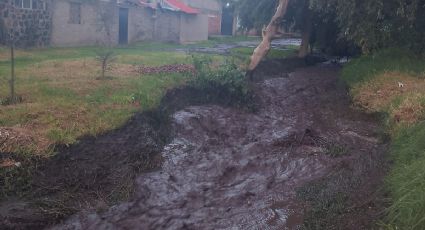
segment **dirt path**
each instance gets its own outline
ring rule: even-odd
[[[336,229],[344,225],[346,229],[364,229],[373,225],[378,215],[379,207],[374,206],[369,199],[379,188],[384,170],[381,163],[385,146],[380,144],[377,121],[373,118],[351,109],[346,90],[337,84],[338,68],[326,66],[301,68],[290,74],[256,83],[255,90],[261,106],[257,112],[253,113],[213,105],[188,107],[173,114],[174,139],[162,150],[164,162],[161,170],[140,175],[137,179],[137,194],[134,201],[116,206],[102,213],[87,212],[78,214],[52,229],[300,229],[310,217],[315,205],[314,197],[325,200],[328,195],[343,194],[345,208],[338,210],[337,218],[325,216],[311,229],[323,229],[320,224]],[[321,180],[321,187],[308,186]]]

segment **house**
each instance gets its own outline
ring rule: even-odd
[[[67,0],[56,0],[52,12],[52,26],[51,45],[56,46],[66,46],[100,44],[123,44],[132,43],[140,41],[158,41],[184,43],[206,40],[208,39],[208,20],[207,16],[188,6],[177,0],[166,0],[154,3],[145,1],[121,1],[117,2],[113,0],[79,2]]]
[[[200,13],[208,15],[208,33],[210,36],[215,35],[235,35],[236,31],[236,16],[234,13],[234,9],[227,4],[223,5],[221,1],[213,0],[181,0],[186,4],[191,7],[199,10]]]
[[[185,43],[207,40],[209,35],[215,35],[223,33],[223,28],[227,28],[226,34],[234,34],[233,23],[230,29],[224,26],[222,18],[225,14],[218,0],[89,0],[3,0],[0,4],[0,43],[6,43],[8,38],[12,38],[17,46],[27,47],[38,46],[70,46],[93,45],[99,44],[108,45],[126,44],[141,41],[157,41]]]

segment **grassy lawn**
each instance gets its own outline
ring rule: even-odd
[[[385,227],[389,229],[425,229],[425,105],[425,60],[400,50],[384,50],[374,55],[362,57],[353,61],[343,69],[343,79],[348,82],[352,89],[351,92],[355,103],[366,111],[383,113],[387,116],[384,121],[393,140],[390,151],[390,155],[393,165],[387,178],[386,185],[390,195],[391,203],[385,223]],[[403,84],[403,88],[399,86],[399,82]]]
[[[271,59],[277,59],[286,58],[291,56],[295,56],[297,54],[298,48],[297,46],[290,46],[285,50],[271,49],[266,58]],[[232,56],[241,58],[242,59],[246,59],[244,60],[248,61],[250,56],[253,52],[255,48],[247,47],[238,47],[237,48],[233,48],[230,52]]]
[[[139,65],[148,66],[160,66],[168,64],[182,64],[191,62],[188,54],[174,51],[163,51],[164,48],[174,48],[178,45],[150,43],[112,49],[117,56],[112,68],[108,73],[108,80],[99,80],[100,70],[100,65],[95,59],[97,47],[62,48],[56,48],[21,50],[16,50],[16,92],[24,101],[16,105],[0,106],[0,128],[7,128],[18,136],[30,137],[32,141],[25,146],[21,142],[15,146],[2,147],[1,151],[12,151],[21,150],[44,153],[56,144],[70,144],[75,142],[77,138],[86,135],[96,135],[120,126],[135,112],[155,107],[167,89],[183,84],[190,78],[188,74],[181,73],[161,74],[140,74],[137,70]],[[0,53],[0,99],[5,99],[9,94],[8,79],[10,74],[9,49],[1,48]],[[219,61],[224,58],[213,54],[213,60]]]
[[[16,50],[16,89],[18,96],[22,97],[23,102],[16,105],[6,105],[0,106],[0,129],[5,129],[19,137],[29,139],[29,141],[1,148],[0,151],[7,152],[21,151],[42,154],[50,153],[51,148],[58,144],[72,144],[80,137],[86,135],[97,135],[120,126],[137,111],[154,108],[159,102],[166,90],[183,84],[190,79],[190,75],[183,73],[159,74],[141,74],[138,70],[141,65],[150,67],[177,64],[192,64],[191,55],[185,52],[175,50],[196,47],[212,47],[219,44],[233,44],[243,41],[255,41],[259,38],[239,36],[240,37],[216,37],[204,42],[184,45],[152,42],[140,43],[129,46],[112,48],[115,58],[112,69],[107,72],[108,79],[99,80],[100,72],[100,64],[94,59],[101,48],[97,47],[52,48]],[[10,74],[10,52],[8,48],[0,47],[0,102],[6,99],[9,94],[8,82]],[[254,48],[236,48],[230,52],[242,69],[247,62]],[[268,58],[283,58],[293,53],[293,49],[286,51],[272,50]],[[212,66],[218,66],[226,57],[213,54],[209,54],[213,61]]]

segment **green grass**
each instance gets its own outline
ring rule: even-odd
[[[120,126],[133,114],[137,111],[151,109],[157,106],[162,96],[167,89],[183,84],[189,80],[188,74],[157,74],[140,76],[137,72],[128,71],[138,65],[149,66],[158,66],[170,64],[191,64],[191,55],[174,49],[183,48],[212,46],[223,43],[231,43],[257,39],[244,37],[224,37],[198,43],[184,45],[168,43],[147,42],[126,46],[110,48],[116,56],[113,70],[108,72],[108,80],[96,80],[100,72],[100,65],[93,59],[101,48],[92,46],[65,48],[17,49],[15,53],[16,75],[16,93],[23,97],[24,102],[14,106],[0,106],[0,125],[9,127],[18,126],[31,130],[32,134],[45,139],[51,144],[73,144],[81,135],[95,135]],[[0,99],[6,99],[9,95],[9,88],[8,83],[10,72],[9,48],[1,47],[0,52]],[[215,64],[224,61],[225,57],[213,54],[208,54]]]
[[[394,49],[387,49],[370,55],[366,55],[356,59],[352,60],[343,70],[343,80],[351,86],[355,85],[355,84],[367,81],[371,79],[375,76],[381,73],[388,71],[393,71],[407,73],[417,75],[424,76],[425,70],[425,63],[423,60],[408,52],[400,49],[392,48]]]
[[[292,47],[285,50],[271,49],[266,58],[273,59],[278,59],[285,58],[296,54],[297,47]],[[250,57],[253,53],[255,48],[243,47],[239,47],[231,49],[231,54],[235,56],[239,56]]]
[[[425,229],[425,123],[423,115],[413,123],[401,123],[387,120],[392,116],[387,116],[385,123],[388,128],[391,132],[393,138],[390,150],[390,158],[393,164],[387,177],[385,185],[390,195],[391,205],[387,211],[387,215],[382,224],[386,229]],[[415,112],[420,105],[425,106],[425,91],[422,90],[422,84],[420,79],[424,78],[425,64],[425,60],[416,57],[412,54],[398,49],[388,49],[375,54],[358,58],[347,65],[343,70],[343,78],[348,84],[356,89],[354,93],[354,97],[366,93],[377,79],[381,78],[380,82],[385,82],[377,86],[384,87],[394,87],[393,84],[398,84],[391,79],[388,85],[384,80],[389,77],[395,76],[408,81],[410,76],[410,85],[408,85],[404,92],[389,101],[378,97],[375,101],[382,100],[382,103],[377,105],[379,112],[387,114],[392,114],[394,109],[396,110],[408,99],[411,101],[404,106],[417,106],[412,110],[407,112],[407,114]],[[383,88],[372,89],[372,93],[380,91],[384,92],[389,89]],[[365,102],[362,103],[367,103],[367,96]]]
[[[95,135],[117,127],[125,122],[134,112],[155,107],[167,89],[184,83],[189,77],[184,74],[159,74],[139,76],[135,73],[114,73],[111,80],[100,81],[96,79],[101,69],[94,60],[98,47],[78,47],[74,48],[56,48],[16,50],[16,92],[24,98],[24,103],[11,106],[0,106],[0,126],[20,126],[27,127],[50,142],[57,144],[71,144],[81,135]],[[125,64],[134,65],[157,66],[171,64],[190,63],[189,56],[185,53],[170,51],[154,51],[160,48],[178,46],[163,44],[161,46],[149,43],[144,45],[140,44],[130,47],[118,47],[113,49],[117,56],[115,65],[124,65],[121,69],[125,70]],[[10,71],[9,54],[9,49],[1,49],[0,54],[0,98],[6,98],[9,93],[8,81]],[[220,57],[213,55],[219,61]]]
[[[246,41],[261,41],[261,39],[260,37],[252,36],[214,36],[209,38],[209,42],[216,43],[234,43]]]
[[[386,222],[392,229],[415,229],[420,230],[425,229],[425,141],[425,121],[415,126],[406,129],[400,132],[394,140],[391,149],[391,157],[394,162],[393,167],[387,181],[388,188],[391,193],[392,204],[388,211],[388,215]]]

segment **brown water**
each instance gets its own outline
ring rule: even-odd
[[[349,98],[345,89],[337,86],[338,69],[334,67],[318,66],[298,70],[286,77],[269,79],[255,84],[255,91],[261,106],[257,112],[250,113],[231,108],[225,108],[213,105],[188,107],[172,115],[175,134],[174,138],[162,151],[164,162],[161,170],[140,175],[137,180],[137,195],[134,201],[113,207],[102,213],[86,212],[75,215],[63,224],[52,229],[298,229],[302,225],[306,204],[296,198],[296,189],[310,181],[323,177],[336,168],[359,155],[377,151],[378,146],[376,121],[350,108]],[[345,154],[340,157],[332,157],[331,154]]]

